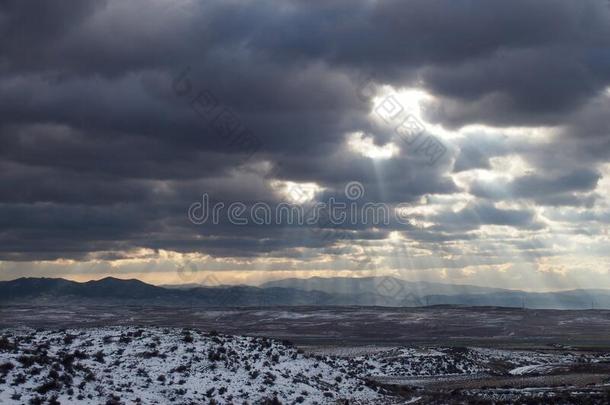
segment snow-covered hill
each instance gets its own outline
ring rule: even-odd
[[[392,404],[418,397],[417,391],[400,398],[377,386],[398,379],[408,379],[410,385],[419,386],[418,378],[424,378],[426,382],[449,380],[455,376],[464,378],[538,375],[565,372],[576,365],[588,370],[593,364],[610,361],[609,354],[597,352],[496,350],[487,348],[341,347],[309,348],[307,353],[285,342],[265,338],[223,335],[187,329],[120,327],[52,331],[24,329],[0,331],[0,404],[73,404],[226,404],[344,404]]]
[[[226,336],[179,329],[140,328],[124,327],[46,332],[25,331],[18,333],[4,333],[0,341],[0,403],[42,403],[54,399],[62,404],[71,403],[109,404],[128,403],[162,404],[219,403],[249,404],[271,402],[275,399],[284,404],[299,403],[316,404],[334,403],[342,399],[349,399],[350,403],[384,403],[382,394],[366,386],[364,381],[348,371],[334,368],[321,357],[308,356],[288,344],[264,338]]]

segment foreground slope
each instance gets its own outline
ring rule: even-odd
[[[264,338],[228,336],[180,329],[138,328],[128,327],[72,330],[51,332],[22,331],[5,333],[0,340],[0,403],[41,403],[55,400],[62,404],[81,403],[92,404],[109,403],[181,404],[200,403],[262,403],[276,399],[282,403],[307,403],[330,404],[343,399],[355,403],[369,404],[386,403],[384,396],[366,385],[365,381],[344,369],[333,367],[324,357],[307,356],[290,345]]]
[[[606,404],[610,397],[610,353],[598,350],[568,350],[564,348],[536,350],[501,350],[477,347],[329,346],[310,348],[305,352],[288,342],[258,337],[233,336],[182,328],[103,327],[49,331],[26,329],[0,330],[0,403],[61,404],[232,404],[394,404],[401,403],[454,404],[472,403],[502,405],[522,403],[591,404]]]

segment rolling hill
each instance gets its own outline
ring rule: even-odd
[[[369,306],[410,307],[431,305],[483,306],[571,309],[610,308],[610,290],[578,290],[538,293],[464,285],[456,285],[437,283],[415,283],[389,277],[288,279],[265,283],[259,287],[247,286],[230,286],[210,287],[189,285],[169,288],[151,285],[135,279],[125,280],[109,277],[99,280],[81,283],[57,278],[24,278],[0,282],[0,303],[22,303],[47,305],[73,303],[91,303],[103,305],[161,305],[218,307],[289,306]]]

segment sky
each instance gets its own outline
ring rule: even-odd
[[[291,0],[108,0],[54,1],[4,0],[0,5],[0,280],[28,276],[87,280],[110,276],[141,279],[155,284],[204,283],[257,283],[286,277],[391,275],[405,279],[535,290],[609,288],[610,156],[610,6],[607,0],[435,0],[337,0],[322,2]],[[205,198],[214,203],[250,210],[258,204],[275,212],[280,205],[307,208],[333,200],[359,210],[368,203],[386,208],[393,218],[388,221],[290,223],[274,220],[262,224],[241,215],[237,222],[226,211],[215,220],[201,221]]]

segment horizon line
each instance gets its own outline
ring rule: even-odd
[[[473,284],[445,283],[433,281],[416,280],[418,281],[408,280],[393,276],[389,276],[335,277],[326,277],[316,276],[305,278],[294,277],[282,278],[266,281],[257,285],[244,283],[224,283],[216,285],[208,285],[201,283],[194,282],[188,283],[151,283],[138,278],[131,277],[125,278],[115,275],[108,275],[100,277],[87,279],[88,280],[77,280],[66,277],[32,276],[26,276],[5,280],[0,280],[0,283],[7,282],[12,282],[23,279],[58,280],[64,280],[81,284],[109,279],[124,281],[137,281],[149,285],[162,288],[173,288],[181,286],[190,286],[206,288],[254,287],[257,288],[272,288],[270,287],[264,287],[264,284],[288,280],[303,280],[320,279],[324,280],[339,279],[355,279],[378,278],[391,278],[414,284],[433,284],[446,286],[465,287],[472,287],[511,292],[520,292],[534,294],[554,293],[576,291],[606,291],[610,292],[610,288],[580,288],[549,290],[527,290],[485,286]],[[292,287],[273,287],[276,288],[294,288]]]

